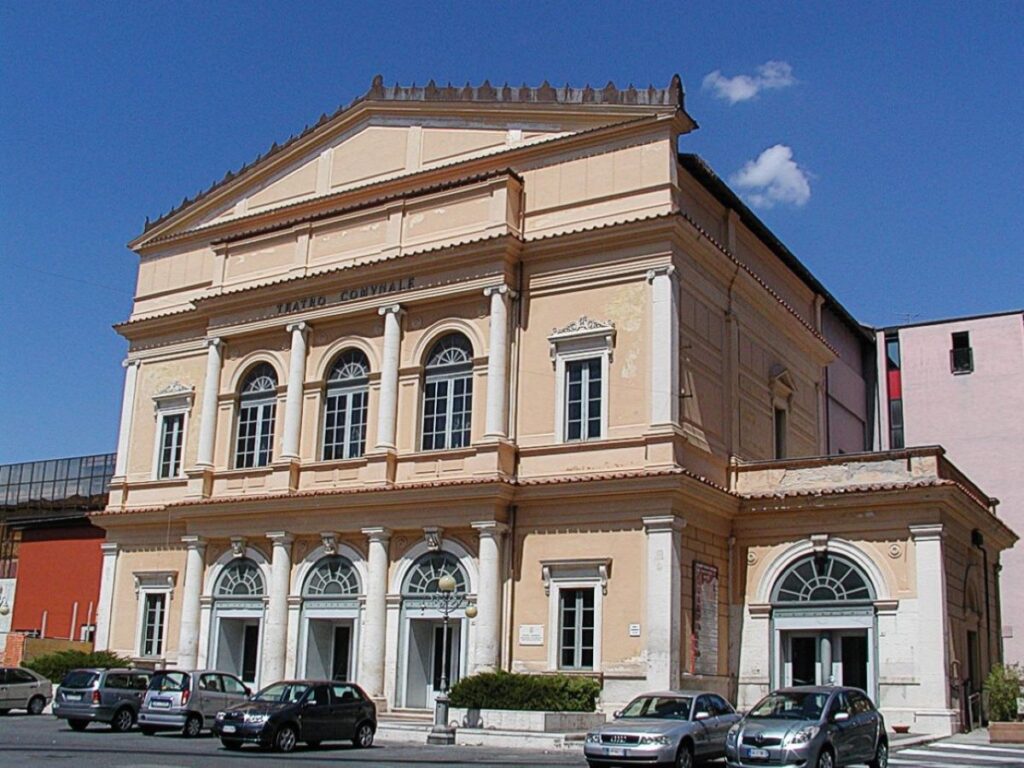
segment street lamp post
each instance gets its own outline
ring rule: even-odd
[[[435,700],[435,712],[434,725],[427,739],[428,744],[451,745],[455,743],[455,728],[448,724],[449,702],[448,698],[449,678],[449,663],[448,642],[451,613],[464,607],[466,617],[472,619],[477,615],[476,607],[468,603],[466,594],[456,592],[456,581],[450,574],[443,574],[438,581],[438,590],[432,599],[432,606],[442,614],[443,620],[442,643],[442,659],[440,685],[440,693]]]

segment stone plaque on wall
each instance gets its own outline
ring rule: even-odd
[[[541,646],[544,642],[544,625],[533,625],[521,624],[519,627],[519,645],[524,646]]]
[[[693,632],[691,648],[691,674],[714,675],[718,673],[718,621],[719,583],[718,568],[699,562],[693,562]]]

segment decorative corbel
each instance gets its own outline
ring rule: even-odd
[[[245,537],[235,536],[230,538],[230,544],[233,557],[237,558],[242,557],[245,555],[247,541]]]
[[[424,537],[428,550],[433,551],[440,551],[444,528],[437,526],[429,526],[423,528],[424,533]]]
[[[333,532],[323,532],[320,534],[323,547],[327,555],[332,555],[332,556],[337,554],[338,548],[337,535]]]

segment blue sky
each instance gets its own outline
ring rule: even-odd
[[[0,463],[114,450],[126,345],[109,327],[128,316],[137,260],[124,244],[151,218],[366,90],[374,73],[383,73],[387,83],[480,82],[666,85],[675,71],[684,78],[688,109],[702,127],[682,141],[681,150],[699,153],[758,208],[762,218],[860,320],[876,324],[1014,309],[1024,306],[1024,93],[1024,2],[949,3],[322,3],[49,3],[21,1],[0,4],[0,304],[4,325],[0,340]],[[740,190],[743,179],[770,184]]]

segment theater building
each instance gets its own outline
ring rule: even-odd
[[[488,669],[592,675],[603,681],[602,706],[613,709],[641,690],[689,685],[711,686],[746,705],[772,685],[813,680],[862,683],[896,721],[949,731],[959,716],[953,676],[966,626],[986,615],[1001,551],[1015,540],[979,491],[935,449],[846,455],[870,447],[873,340],[699,158],[677,151],[693,128],[678,78],[666,89],[386,86],[378,78],[366,94],[154,222],[130,244],[141,259],[134,308],[118,330],[129,342],[117,466],[107,509],[93,520],[107,530],[96,642],[147,664],[220,666],[258,685],[295,674],[355,679],[389,709],[430,709],[438,691],[446,646],[452,679]],[[457,610],[447,639],[433,597],[442,573],[451,574],[476,616]],[[975,567],[972,531],[984,536],[988,569]],[[995,642],[979,652],[985,669],[1000,653]]]

